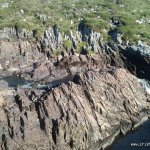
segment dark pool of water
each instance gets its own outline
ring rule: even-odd
[[[29,88],[27,89],[34,88],[42,89],[49,88],[53,88],[58,86],[63,83],[65,83],[65,84],[69,82],[69,81],[73,81],[74,77],[73,75],[68,75],[70,76],[67,76],[57,80],[53,80],[55,81],[45,83],[39,82],[28,81],[22,78],[18,77],[10,76],[12,77],[6,77],[0,78],[0,80],[3,80],[7,82],[9,87],[11,87],[15,88],[19,86],[19,87],[24,88]]]
[[[119,136],[111,146],[106,149],[107,150],[150,150],[150,120],[144,123],[134,131],[129,132],[127,135],[123,136]],[[139,146],[131,146],[132,142],[133,144],[137,144]]]
[[[11,77],[6,77],[0,78],[0,80],[3,80],[7,82],[9,87],[15,87],[25,85],[30,83],[30,82],[22,78],[13,76]]]

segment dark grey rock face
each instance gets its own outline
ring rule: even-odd
[[[130,46],[125,49],[121,51],[124,56],[126,57],[126,61],[131,63],[128,66],[128,67],[131,72],[135,72],[137,76],[141,78],[145,78],[149,80],[150,80],[150,47],[146,45],[142,46]]]

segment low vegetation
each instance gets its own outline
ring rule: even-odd
[[[100,32],[104,35],[106,39],[109,39],[104,31],[105,30],[107,32],[115,28],[123,34],[123,39],[125,40],[136,41],[140,39],[145,41],[150,42],[150,0],[90,0],[92,1],[86,0],[62,0],[64,1],[56,0],[18,0],[0,0],[0,29],[3,29],[5,27],[12,27],[16,26],[19,28],[25,28],[29,30],[35,30],[35,35],[38,39],[40,37],[43,31],[47,26],[57,24],[59,27],[61,32],[67,33],[70,29],[75,30],[81,19],[84,19],[85,23],[94,30]],[[70,49],[70,43],[66,42],[66,46]],[[113,24],[120,22],[116,26]]]

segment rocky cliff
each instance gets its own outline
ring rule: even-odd
[[[74,34],[71,30],[69,35],[65,35],[61,34],[56,26],[48,28],[44,33],[42,39],[37,41],[33,40],[34,36],[34,32],[28,32],[23,30],[9,29],[2,30],[0,38],[1,45],[0,54],[0,76],[18,76],[34,83],[36,85],[29,89],[20,87],[16,88],[7,88],[8,84],[1,89],[0,94],[0,144],[2,150],[23,150],[27,149],[32,150],[60,150],[81,149],[90,150],[103,148],[112,143],[116,135],[123,134],[137,126],[142,121],[148,119],[150,112],[150,93],[143,85],[138,78],[150,79],[150,56],[149,47],[140,43],[135,46],[126,44],[110,43],[103,44],[101,34],[93,31],[88,27],[81,23]],[[37,86],[38,83],[51,85],[44,88],[38,89]]]
[[[59,32],[59,28],[55,25],[46,29],[42,36],[40,40],[35,40],[34,35],[34,31],[30,32],[24,29],[6,28],[0,31],[0,64],[1,74],[6,73],[11,74],[16,71],[17,72],[24,70],[28,70],[31,72],[34,62],[52,62],[52,64],[56,64],[62,59],[69,56],[74,55],[78,55],[80,54],[93,56],[96,54],[107,54],[112,60],[110,65],[118,65],[114,61],[118,61],[118,64],[123,62],[128,69],[133,73],[141,77],[150,79],[150,71],[149,67],[150,59],[150,47],[140,41],[135,45],[131,45],[127,43],[122,43],[120,36],[119,41],[117,38],[113,39],[116,42],[109,42],[104,44],[103,40],[103,36],[101,34],[94,31],[84,24],[82,21],[78,26],[76,31],[71,31],[67,34],[61,33]],[[111,37],[114,34],[113,38],[117,33],[111,33]]]
[[[149,102],[150,98],[142,87],[138,82],[138,79],[132,75],[127,71],[123,69],[113,69],[115,70],[103,71],[89,71],[76,75],[73,80],[59,86],[46,91],[34,89],[28,90],[17,89],[14,96],[5,97],[1,111],[1,133],[1,148],[5,150],[12,149],[10,150],[33,149],[59,149],[94,149],[97,144],[99,148],[111,143],[114,137],[115,136],[120,133],[125,133],[131,129],[150,113],[150,106]]]

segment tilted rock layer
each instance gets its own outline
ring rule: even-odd
[[[88,150],[94,149],[94,143],[99,142],[99,148],[101,147],[112,138],[115,134],[120,132],[125,133],[136,125],[144,116],[149,116],[150,111],[150,103],[148,102],[149,96],[138,82],[138,79],[127,71],[123,69],[114,69],[111,71],[88,71],[84,73],[81,73],[75,76],[73,81],[70,81],[55,88],[50,89],[47,91],[34,89],[28,90],[17,89],[15,97],[11,96],[5,100],[5,103],[0,113],[0,124],[1,128],[0,135],[1,138],[0,143],[2,150],[21,150],[25,149],[36,150],[59,150],[82,149]]]

